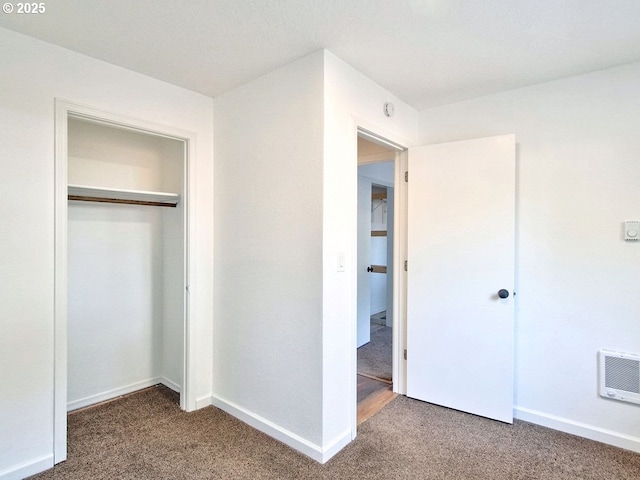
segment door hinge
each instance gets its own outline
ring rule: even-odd
[[[407,360],[407,349],[404,349],[404,360]]]
[[[408,271],[408,262],[406,259],[404,262],[404,270],[407,271]]]
[[[408,171],[405,171],[405,182],[408,182]]]

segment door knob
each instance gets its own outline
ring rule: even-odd
[[[498,291],[498,296],[503,299],[510,297],[509,296],[509,291],[505,289],[502,289]]]
[[[370,266],[367,267],[367,272],[373,272],[373,268]]]

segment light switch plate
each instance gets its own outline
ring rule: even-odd
[[[640,221],[626,221],[624,225],[625,241],[638,241],[640,238]]]

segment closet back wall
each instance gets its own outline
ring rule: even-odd
[[[68,409],[74,409],[158,383],[180,391],[183,380],[184,270],[184,211],[183,172],[184,144],[179,141],[70,118],[68,126],[68,163],[70,184],[125,189],[181,193],[181,200],[176,208],[70,201],[68,212]]]

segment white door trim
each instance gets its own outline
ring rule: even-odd
[[[54,464],[65,460],[67,456],[67,347],[68,308],[67,301],[68,289],[67,272],[68,248],[67,241],[68,216],[67,195],[68,173],[68,117],[72,117],[120,128],[178,140],[184,142],[184,196],[183,200],[185,209],[183,230],[185,250],[184,321],[183,382],[180,398],[180,405],[182,409],[189,411],[197,409],[194,391],[194,370],[195,364],[190,346],[195,344],[194,332],[190,325],[190,312],[195,302],[188,288],[191,282],[190,272],[195,270],[190,263],[192,258],[189,253],[194,247],[194,236],[189,234],[194,222],[193,196],[195,191],[192,184],[197,177],[192,159],[195,158],[196,134],[179,128],[158,124],[151,121],[127,116],[56,98],[55,103],[55,179],[54,202],[54,386],[53,410]]]
[[[408,168],[408,148],[396,154],[394,182],[395,182],[394,195],[395,208],[394,215],[394,241],[393,254],[394,260],[393,289],[393,343],[394,347],[393,356],[393,391],[406,396],[406,386],[407,364],[404,354],[407,343],[407,272],[404,267],[407,256],[407,231],[408,221],[407,183],[404,178]]]

